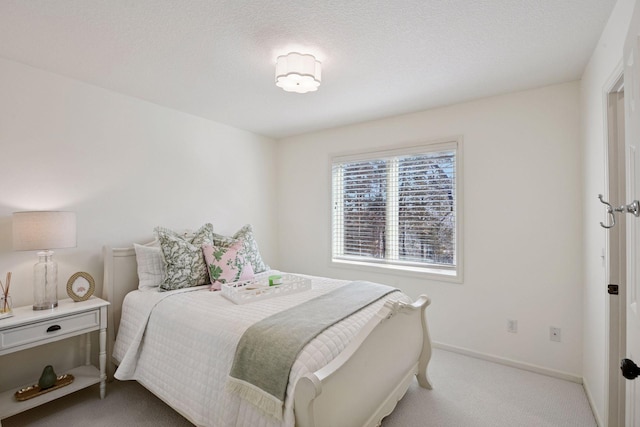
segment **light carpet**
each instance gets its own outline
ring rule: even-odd
[[[442,350],[436,349],[429,368],[429,376],[434,386],[433,390],[422,389],[414,382],[393,413],[383,421],[382,427],[503,427],[547,427],[558,426],[595,427],[596,423],[582,386],[574,383],[473,358]],[[97,385],[1,421],[3,427],[34,426],[60,427],[81,426],[104,427],[123,426],[176,427],[193,425],[137,383],[115,381],[107,385],[107,397],[100,401]]]

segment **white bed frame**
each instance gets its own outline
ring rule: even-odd
[[[412,304],[387,302],[376,315],[364,327],[344,351],[325,367],[300,379],[295,386],[294,407],[296,426],[305,427],[322,427],[343,425],[356,426],[379,426],[383,418],[391,413],[399,400],[403,397],[415,374],[420,387],[432,389],[427,373],[427,368],[431,355],[431,344],[424,310],[430,303],[430,299],[423,295]],[[138,283],[136,258],[134,248],[115,248],[105,247],[103,251],[104,257],[104,274],[103,297],[111,303],[108,313],[108,354],[111,355],[119,325],[123,300],[128,292],[137,289]],[[115,367],[115,362],[110,356],[107,370],[111,378]]]

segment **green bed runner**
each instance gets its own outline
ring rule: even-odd
[[[283,406],[290,372],[297,355],[307,343],[331,326],[397,289],[388,286],[362,281],[356,281],[278,313],[254,324],[245,331],[238,344],[227,388],[231,392],[239,395],[270,415],[282,420]]]

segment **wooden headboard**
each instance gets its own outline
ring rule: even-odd
[[[113,349],[121,317],[123,301],[127,293],[138,288],[137,264],[135,251],[133,247],[125,248],[113,248],[107,246],[103,247],[104,267],[103,298],[111,303],[108,310],[107,349],[109,357],[108,358],[107,370],[110,378],[112,377],[115,367],[112,358]]]

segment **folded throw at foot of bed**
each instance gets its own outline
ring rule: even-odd
[[[362,281],[355,281],[335,290],[273,315],[256,323],[247,329],[241,338],[236,349],[234,361],[226,387],[228,391],[235,393],[268,414],[278,419],[282,419],[283,406],[291,368],[297,356],[306,344],[325,330],[363,308],[373,303],[397,289],[388,286]]]

